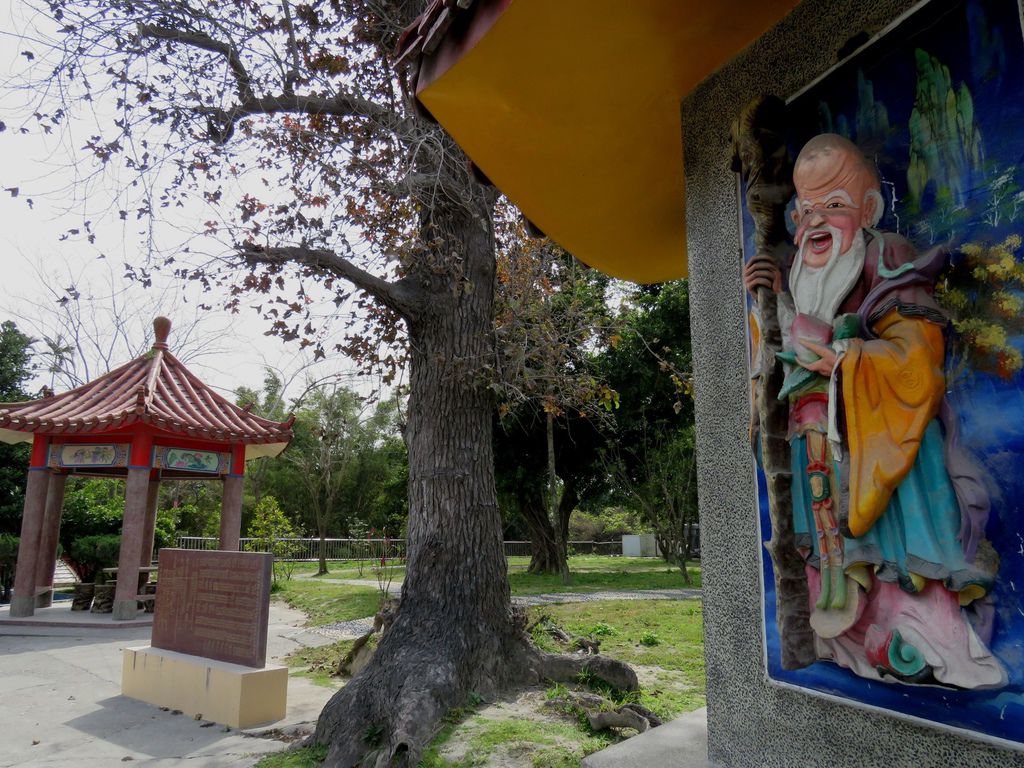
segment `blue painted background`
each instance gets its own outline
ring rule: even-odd
[[[880,39],[790,102],[793,155],[809,137],[826,130],[846,134],[878,163],[887,199],[887,212],[879,228],[902,233],[923,250],[936,243],[997,243],[1024,231],[1024,41],[1017,0],[932,0]],[[1024,514],[1024,373],[1006,377],[974,372],[951,383],[950,399],[960,414],[963,442],[987,471],[993,494],[993,510],[986,533],[1001,557],[996,597],[998,615],[991,649],[1009,670],[1009,686],[997,691],[969,692],[864,680],[830,662],[820,662],[800,671],[786,671],[780,667],[773,578],[768,554],[763,555],[768,674],[773,679],[1024,744]],[[936,61],[948,68],[950,85],[957,96],[967,92],[973,104],[973,127],[984,151],[981,162],[963,162],[952,180],[932,180],[914,200],[907,177],[912,143],[910,124],[918,86]],[[758,471],[762,537],[771,538],[763,475]],[[746,256],[752,256],[753,224],[743,210]],[[1024,349],[1024,339],[1014,335],[1010,343]]]

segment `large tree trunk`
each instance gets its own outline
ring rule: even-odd
[[[434,284],[420,314],[410,324],[410,395],[406,435],[409,451],[408,559],[399,607],[371,662],[328,702],[318,722],[314,740],[330,745],[327,766],[414,766],[435,732],[440,720],[449,709],[464,704],[470,691],[488,698],[511,684],[570,678],[585,667],[593,674],[635,687],[636,680],[630,669],[602,657],[584,659],[550,656],[533,647],[524,631],[524,616],[512,610],[495,484],[491,436],[494,402],[478,371],[491,357],[494,260],[494,235],[482,193],[474,214],[447,210],[426,241],[443,241],[446,249],[460,255],[463,274],[456,279],[457,288]]]

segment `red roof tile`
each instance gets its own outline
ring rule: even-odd
[[[0,429],[32,434],[63,435],[99,433],[138,423],[148,424],[159,429],[199,439],[239,444],[288,443],[291,439],[293,418],[281,423],[259,417],[230,402],[202,382],[168,351],[166,341],[170,323],[159,317],[155,323],[158,338],[150,351],[126,364],[78,388],[56,395],[32,401],[0,404]]]

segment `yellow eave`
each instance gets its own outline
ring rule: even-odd
[[[580,260],[614,276],[641,282],[656,282],[686,276],[685,195],[679,113],[681,98],[795,7],[795,0],[723,1],[695,0],[512,0],[475,45],[418,92],[419,99],[491,180],[539,228]]]

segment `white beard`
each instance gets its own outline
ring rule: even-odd
[[[865,258],[866,244],[863,230],[858,230],[848,251],[842,255],[838,253],[841,243],[841,233],[835,228],[827,227],[832,234],[833,251],[825,265],[819,268],[805,266],[803,256],[810,239],[806,237],[800,246],[789,275],[790,290],[795,306],[796,312],[811,315],[831,324],[840,305],[861,276]]]

